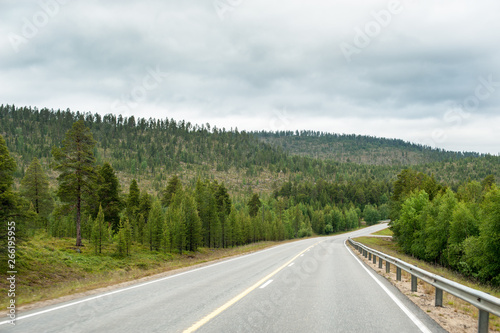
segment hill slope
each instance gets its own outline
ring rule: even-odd
[[[415,165],[459,159],[469,157],[481,157],[486,156],[473,152],[455,152],[442,150],[416,144],[397,139],[380,138],[376,137],[351,134],[340,134],[309,131],[294,132],[290,131],[272,132],[263,132],[252,132],[258,138],[262,141],[283,149],[290,154],[323,159],[329,159],[344,162],[352,162],[361,164],[384,165]]]
[[[273,133],[264,132],[254,133],[227,131],[208,124],[199,126],[183,120],[130,118],[108,114],[104,116],[97,114],[23,107],[17,108],[13,105],[0,105],[0,131],[18,164],[17,179],[21,179],[27,166],[34,156],[39,158],[47,170],[52,159],[51,150],[54,145],[59,147],[66,132],[76,120],[83,119],[91,130],[97,143],[94,153],[99,164],[108,161],[118,173],[122,186],[128,187],[132,178],[139,178],[141,186],[151,192],[158,192],[172,174],[178,174],[184,182],[194,186],[198,177],[215,179],[226,184],[231,192],[244,194],[253,191],[270,193],[288,180],[299,182],[305,180],[314,182],[319,179],[338,182],[350,180],[367,179],[390,181],[404,168],[409,165],[428,174],[435,173],[436,179],[454,186],[468,179],[479,180],[490,174],[500,177],[500,157],[470,153],[449,152],[420,146],[399,140],[350,135],[327,134],[307,131],[295,134],[291,132]],[[49,171],[49,176],[54,184],[56,174]]]

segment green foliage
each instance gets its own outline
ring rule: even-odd
[[[109,163],[104,163],[98,170],[98,200],[103,210],[106,222],[107,222],[111,225],[113,233],[118,232],[120,220],[121,203],[119,195],[120,191],[120,187],[119,182],[112,167]]]
[[[105,219],[104,212],[101,205],[99,209],[96,219],[95,219],[92,227],[91,238],[94,248],[95,254],[102,253],[102,247],[104,243],[106,243],[109,237],[108,233],[108,229],[105,223]]]
[[[18,206],[18,199],[16,193],[12,191],[13,178],[13,174],[16,168],[15,160],[11,157],[6,145],[5,141],[2,135],[0,135],[0,228],[1,226],[0,235],[0,259],[2,262],[0,268],[3,269],[7,262],[6,256],[7,250],[8,228],[12,227],[16,228],[8,223],[12,221],[17,222],[17,230],[15,228],[17,238],[20,238],[19,222],[18,218],[14,220],[15,215],[19,213]]]
[[[38,216],[46,219],[53,210],[53,200],[50,194],[49,183],[48,179],[40,164],[38,159],[34,158],[25,173],[25,175],[21,182],[21,193],[33,207]]]
[[[174,174],[169,180],[167,186],[163,192],[162,200],[161,201],[163,206],[169,206],[171,203],[173,195],[182,189],[182,185],[178,176]]]
[[[412,193],[424,190],[432,201],[439,192],[444,190],[444,187],[435,180],[434,176],[429,176],[421,172],[410,169],[404,169],[397,177],[397,179],[394,183],[394,189],[391,201],[391,211],[390,215],[391,219],[396,220],[398,219],[402,204]]]
[[[500,247],[498,246],[500,242],[500,189],[493,184],[490,188],[484,187],[487,191],[482,207],[483,211],[482,218],[482,222],[479,228],[479,236],[471,237],[466,240],[465,247],[465,255],[466,261],[478,278],[484,282],[490,281],[495,285],[500,285]]]
[[[410,193],[403,202],[398,213],[399,218],[393,222],[392,229],[394,233],[394,237],[403,251],[416,257],[452,268],[468,276],[472,276],[485,283],[490,283],[496,286],[500,285],[500,251],[498,245],[500,241],[500,190],[491,181],[491,176],[488,181],[483,181],[482,185],[474,181],[461,185],[456,194],[450,189],[438,192],[432,200],[425,190]]]
[[[125,256],[129,256],[132,243],[132,236],[131,227],[129,221],[127,217],[123,218],[125,219],[120,219],[119,228],[117,235],[118,240],[117,245],[117,255],[122,257]]]
[[[432,209],[428,213],[426,217],[425,233],[426,259],[432,261],[434,261],[442,265],[447,265],[446,258],[444,254],[448,242],[450,221],[452,220],[457,201],[453,192],[449,189],[443,194],[439,194],[434,200],[431,205]]]
[[[158,200],[155,200],[152,205],[146,225],[146,239],[151,251],[159,251],[162,247],[162,243],[165,250],[167,243],[170,251],[171,240],[169,239],[168,241],[164,239],[166,235],[164,231],[165,223],[165,216],[162,209],[161,204]],[[170,229],[170,224],[166,226]]]
[[[0,135],[0,217],[2,225],[2,229],[0,233],[4,239],[7,228],[6,223],[13,217],[18,213],[18,202],[17,195],[12,191],[13,179],[13,174],[16,168],[16,164],[13,158],[11,157],[6,145],[5,141],[2,135]]]
[[[92,202],[95,191],[96,182],[95,161],[93,150],[95,143],[89,128],[85,127],[83,120],[74,123],[72,127],[66,134],[62,148],[53,147],[52,154],[55,160],[54,169],[60,172],[58,178],[59,186],[57,194],[61,201],[66,203],[76,210],[76,246],[81,246],[81,224],[82,204]]]
[[[186,192],[183,197],[182,208],[182,218],[185,219],[186,231],[186,245],[185,249],[189,251],[197,251],[198,247],[202,246],[203,237],[202,224],[197,212],[195,200],[190,192]],[[232,230],[232,227],[229,228]]]
[[[129,189],[129,193],[127,199],[127,213],[130,219],[131,218],[136,218],[139,213],[140,201],[140,192],[137,181],[134,178],[131,182]]]
[[[152,251],[172,252],[197,251],[200,247],[221,248],[268,240],[279,240],[351,230],[358,227],[362,215],[369,224],[392,215],[396,238],[407,251],[425,259],[451,266],[482,279],[490,279],[495,270],[491,265],[486,271],[476,263],[488,260],[486,244],[494,244],[485,234],[485,218],[494,206],[489,194],[500,171],[500,157],[487,155],[454,153],[413,146],[403,142],[356,136],[338,136],[307,132],[287,133],[247,133],[165,119],[141,119],[46,109],[17,108],[1,105],[0,110],[0,133],[7,133],[5,141],[0,140],[0,197],[9,199],[1,202],[1,214],[18,215],[21,200],[13,188],[24,176],[24,168],[35,156],[43,167],[50,163],[50,146],[64,144],[62,149],[54,148],[55,167],[60,171],[58,195],[60,199],[48,219],[49,230],[54,236],[90,238],[94,242],[99,203],[102,207],[103,240],[112,241],[120,257],[130,255],[130,243],[145,244]],[[270,136],[292,146],[311,145],[304,154],[296,150],[264,143]],[[132,180],[127,194],[121,194],[117,174],[122,182],[137,177],[142,183]],[[311,151],[321,157],[331,151],[336,161],[311,158]],[[76,193],[79,179],[82,185],[79,211]],[[404,170],[393,182],[402,165],[413,165],[414,170]],[[26,211],[37,210],[36,204],[25,204]],[[19,166],[18,171],[6,147],[11,148],[12,155]],[[77,162],[87,162],[84,166],[76,173]],[[100,167],[94,172],[94,155]],[[109,224],[116,235],[111,240]],[[183,175],[171,177],[166,185],[166,175]],[[22,224],[27,230],[34,229],[28,224]],[[417,160],[428,164],[414,165]],[[461,184],[469,176],[470,182]],[[388,155],[386,149],[395,149]],[[26,176],[32,172],[28,167]],[[77,227],[79,218],[81,230]]]
[[[400,245],[404,252],[422,258],[425,252],[424,236],[425,224],[425,216],[424,214],[427,210],[430,203],[429,200],[429,195],[423,190],[421,190],[411,195],[404,201],[402,205],[399,219],[393,221],[392,230],[394,234],[394,238]]]
[[[379,212],[376,208],[371,205],[366,205],[363,211],[364,220],[365,220],[368,225],[372,225],[377,223],[380,219],[381,214]]]
[[[364,164],[391,165],[413,165],[450,160],[457,160],[481,155],[473,152],[449,152],[396,139],[379,138],[375,137],[351,134],[340,134],[303,130],[299,131],[253,132],[254,135],[264,142],[282,147],[288,152],[295,155],[308,156],[328,160],[347,162],[353,161]]]
[[[258,211],[262,204],[260,200],[259,195],[256,193],[254,193],[248,203],[249,211],[250,216],[253,217],[257,216]]]

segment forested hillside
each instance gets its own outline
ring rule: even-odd
[[[320,179],[333,182],[357,181],[363,179],[393,181],[404,165],[423,161],[427,163],[412,166],[417,170],[435,175],[436,179],[457,188],[464,179],[480,180],[490,174],[500,175],[500,156],[480,156],[474,153],[465,154],[435,150],[397,140],[383,139],[358,136],[342,136],[305,131],[300,133],[248,133],[243,131],[220,129],[209,124],[192,124],[186,120],[130,118],[109,114],[102,116],[98,114],[76,112],[0,105],[0,133],[4,136],[8,148],[18,165],[14,175],[18,184],[33,157],[37,157],[47,170],[51,185],[55,185],[56,174],[48,167],[52,159],[51,150],[53,146],[58,146],[75,121],[82,119],[90,129],[96,142],[94,154],[98,163],[109,162],[117,172],[122,187],[128,185],[133,178],[140,180],[140,187],[147,188],[150,193],[158,193],[171,175],[178,174],[184,184],[194,186],[198,178],[208,178],[225,183],[231,193],[245,194],[254,191],[270,193],[280,187],[286,181],[301,182],[305,180],[313,183]],[[297,151],[287,146],[293,142],[313,156],[319,151],[325,151],[324,159],[296,155]],[[374,165],[370,161],[377,160],[366,157],[378,155],[385,165]],[[283,145],[277,145],[277,140],[283,140]],[[389,158],[387,154],[396,156],[394,160]],[[274,144],[264,143],[264,139]]]
[[[363,164],[384,165],[414,165],[460,159],[467,157],[479,157],[484,155],[472,152],[452,152],[412,143],[401,140],[351,134],[338,134],[304,130],[300,131],[254,132],[252,133],[262,141],[284,149],[288,153],[296,155],[335,160],[342,162],[351,162]]]
[[[162,119],[148,119],[66,111],[2,105],[0,109],[0,176],[1,257],[6,255],[7,221],[16,222],[16,239],[21,243],[33,239],[69,238],[75,240],[76,249],[89,255],[125,258],[138,253],[172,254],[195,253],[198,249],[227,248],[260,241],[274,241],[346,231],[390,217],[398,220],[405,203],[394,199],[394,183],[402,168],[401,164],[387,165],[363,164],[295,155],[278,146],[263,142],[255,134],[217,128],[208,124],[194,125],[184,120]],[[500,174],[500,156],[469,156],[447,152],[431,151],[438,156],[430,160],[444,160],[413,166],[426,180],[423,188],[438,192],[457,191],[470,182],[495,182]],[[360,154],[369,154],[378,139],[369,139],[370,144]],[[29,258],[20,258],[27,265],[19,269],[31,270]]]

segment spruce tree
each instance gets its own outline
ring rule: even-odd
[[[132,242],[132,232],[130,223],[127,217],[124,217],[125,221],[123,224],[124,234],[126,249],[126,255],[130,255]]]
[[[177,175],[173,175],[169,180],[167,186],[163,192],[162,199],[161,201],[163,206],[167,206],[171,205],[172,197],[178,190],[182,189],[182,185]]]
[[[49,184],[48,179],[39,161],[35,156],[27,169],[24,177],[21,182],[21,190],[22,194],[33,206],[34,211],[41,217],[45,218],[53,211],[53,201],[50,195]]]
[[[149,215],[145,231],[147,240],[149,244],[151,251],[157,251],[161,248],[162,240],[164,234],[163,230],[164,222],[164,214],[160,202],[156,200],[153,204],[151,209]]]
[[[103,210],[101,205],[99,211],[93,225],[92,230],[92,235],[91,237],[94,248],[95,254],[102,252],[102,246],[103,242],[107,240],[107,229],[105,223],[105,219]]]
[[[262,203],[261,202],[258,194],[254,193],[252,196],[252,197],[248,203],[249,210],[249,214],[251,217],[255,217],[257,214]]]
[[[60,171],[58,178],[59,186],[57,194],[61,201],[66,203],[76,211],[76,246],[82,246],[81,235],[81,217],[84,204],[90,202],[92,197],[95,193],[96,172],[94,168],[95,160],[93,153],[95,142],[89,128],[86,127],[83,120],[74,123],[72,127],[66,134],[62,148],[52,148],[52,154],[55,160],[54,167],[55,171]]]
[[[127,199],[127,213],[130,219],[131,218],[137,218],[138,210],[139,212],[140,200],[140,191],[136,180],[134,178],[131,182],[129,189],[129,193]]]
[[[197,251],[198,247],[202,245],[202,224],[197,212],[195,200],[191,194],[186,192],[184,195],[182,209],[183,207],[183,218],[185,219],[187,232],[186,239],[186,249],[189,251]]]

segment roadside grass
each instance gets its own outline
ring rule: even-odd
[[[444,267],[423,261],[403,253],[400,249],[398,245],[389,238],[371,237],[361,237],[352,239],[374,249],[400,259],[406,262],[414,265],[427,271],[441,276],[474,289],[483,291],[493,296],[500,298],[500,289],[479,283],[463,276],[458,273]],[[476,320],[478,317],[478,310],[472,305],[450,294],[443,292],[443,304],[446,306],[467,314]],[[418,279],[419,292],[420,291],[427,295],[434,295],[436,289],[431,285],[426,283]],[[500,331],[500,318],[491,314],[489,324],[491,330]],[[402,271],[402,277],[410,280],[410,274],[406,272]]]
[[[392,229],[391,231],[389,227],[388,228],[380,230],[380,231],[373,233],[371,234],[374,235],[389,236],[393,236],[393,234]]]
[[[78,293],[83,293],[100,288],[108,287],[125,282],[131,281],[174,270],[260,250],[280,244],[297,240],[273,241],[265,241],[232,248],[221,249],[199,248],[197,252],[171,253],[166,253],[155,251],[150,251],[148,246],[134,243],[129,256],[121,257],[116,254],[116,244],[103,244],[102,254],[94,255],[94,247],[84,240],[84,245],[81,249],[81,253],[77,252],[74,238],[57,238],[50,236],[45,232],[39,232],[18,245],[16,264],[17,271],[16,280],[16,306],[28,305],[36,302],[49,300]],[[7,295],[9,287],[5,276],[0,273],[0,294]],[[3,296],[0,300],[0,307],[6,308],[10,299]],[[332,236],[361,229],[368,226],[363,225],[353,230],[336,232],[326,236]],[[317,234],[310,237],[318,237]]]
[[[109,286],[169,271],[259,250],[276,245],[283,242],[260,242],[232,248],[222,249],[213,249],[201,248],[196,252],[172,253],[152,252],[145,245],[137,244],[132,246],[131,255],[124,257],[116,256],[115,244],[108,244],[103,247],[102,254],[95,255],[93,247],[89,245],[83,247],[81,253],[77,253],[74,238],[54,238],[44,233],[40,233],[19,245],[17,254],[16,305],[19,306]],[[9,289],[5,277],[0,279],[0,291],[1,295],[7,295]],[[8,305],[9,299],[3,296],[0,300],[0,307],[4,308]]]

